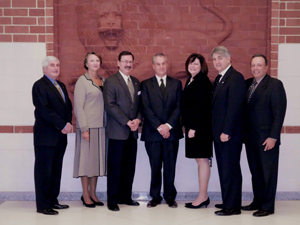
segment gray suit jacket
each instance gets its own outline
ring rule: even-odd
[[[130,129],[127,125],[128,120],[138,119],[142,120],[139,104],[140,100],[140,82],[134,76],[130,76],[134,87],[135,93],[135,97],[134,102],[132,102],[129,90],[127,85],[123,78],[119,72],[107,78],[105,82],[104,91],[104,104],[107,115],[106,137],[112,139],[120,140],[124,140],[128,139],[130,133]],[[138,130],[132,133],[137,140],[138,137]]]

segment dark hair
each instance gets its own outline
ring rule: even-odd
[[[123,51],[119,54],[118,59],[120,61],[121,61],[121,57],[125,55],[131,55],[134,61],[134,57],[132,53],[128,51]]]
[[[187,58],[185,65],[185,68],[188,75],[191,75],[188,70],[188,68],[189,64],[193,62],[197,59],[200,61],[201,68],[201,72],[205,75],[209,74],[208,73],[208,67],[205,59],[201,54],[193,53]]]
[[[265,61],[265,65],[267,66],[268,65],[268,61],[265,55],[261,54],[254,54],[251,59],[250,64],[251,66],[252,59],[258,57],[262,57]]]
[[[85,57],[84,62],[84,67],[87,71],[88,70],[88,66],[87,68],[86,64],[88,60],[88,56],[90,55],[94,55],[98,57],[100,61],[100,66],[102,64],[102,60],[101,56],[94,52],[88,52]]]

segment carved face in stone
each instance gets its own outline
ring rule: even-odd
[[[98,32],[99,36],[103,39],[105,46],[111,48],[117,48],[118,46],[118,42],[119,42],[121,38],[121,34],[123,30],[122,25],[122,16],[121,12],[120,7],[118,4],[109,2],[110,3],[102,3],[100,8],[99,17],[98,22],[97,20]]]

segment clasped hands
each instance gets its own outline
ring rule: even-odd
[[[130,127],[131,131],[136,131],[138,128],[141,121],[139,119],[135,119],[133,120],[129,120],[127,123],[128,126]]]
[[[71,125],[72,124],[68,122],[64,128],[64,129],[61,130],[62,133],[65,134],[71,133],[72,131],[73,126]]]
[[[157,129],[159,132],[165,139],[170,137],[170,131],[169,133],[170,129],[169,126],[166,124],[161,124]]]

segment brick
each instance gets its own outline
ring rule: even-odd
[[[285,8],[289,10],[290,9],[300,9],[300,2],[295,2],[291,3],[287,2],[287,8]]]
[[[0,7],[11,7],[11,0],[0,0]]]
[[[184,2],[183,0],[181,4],[184,5],[190,5],[188,6],[198,5],[199,4],[199,0],[184,0]]]
[[[53,33],[54,31],[54,27],[52,26],[46,26],[46,33]]]
[[[27,26],[5,26],[5,33],[29,33],[29,27]]]
[[[9,17],[0,17],[0,24],[2,25],[11,24],[11,18]]]
[[[286,3],[282,2],[281,2],[279,7],[281,7],[278,9],[282,10],[286,10]]]
[[[279,9],[279,2],[276,2],[272,1],[271,6],[272,11],[274,9]]]
[[[4,30],[3,26],[0,26],[0,33],[3,33],[4,31]]]
[[[257,11],[258,10],[257,14],[258,12],[258,15],[264,14],[262,15],[267,15],[269,11],[269,8],[267,7],[258,7]]]
[[[249,14],[253,15],[257,15],[258,13],[258,7],[250,6],[246,6],[248,7],[240,7],[240,13],[243,15],[249,15]]]
[[[12,42],[12,35],[6,34],[0,34],[0,42]],[[0,128],[0,134],[1,132],[1,126]]]
[[[272,35],[279,34],[279,30],[278,27],[271,27],[271,33]]]
[[[15,126],[15,133],[33,133],[33,126]]]
[[[270,68],[270,76],[275,77],[279,76],[278,75],[278,69],[272,68]]]
[[[173,14],[164,14],[165,16],[165,21],[169,23],[170,22],[174,23],[179,22],[181,22],[181,14],[171,13]]]
[[[169,13],[169,14],[173,12],[172,6],[171,8],[169,5],[165,5],[167,6],[158,6],[154,7],[156,8],[156,13]]]
[[[13,17],[13,24],[26,25],[36,25],[37,21],[35,17]]]
[[[53,0],[46,0],[46,7],[53,7]]]
[[[43,0],[38,0],[38,7],[40,8],[44,8],[45,6],[45,1]]]
[[[25,7],[23,8],[30,7],[36,7],[36,0],[12,0],[12,7]]]
[[[38,42],[46,42],[46,35],[38,35]]]
[[[46,35],[46,40],[47,44],[49,42],[54,42],[54,35]]]
[[[288,35],[300,35],[300,27],[296,28],[287,28],[284,27],[280,28],[280,34],[283,35],[287,34]]]
[[[44,17],[40,17],[39,19],[38,17],[38,25],[45,25],[45,18]]]
[[[7,16],[28,16],[28,10],[26,9],[5,9],[4,7],[4,15]]]
[[[52,43],[46,43],[46,49],[47,51],[52,50],[54,50],[54,44]],[[77,53],[77,52],[73,50],[71,53]]]
[[[37,42],[37,35],[13,35],[13,42]]]
[[[281,10],[280,13],[280,17],[283,18],[300,18],[300,10],[298,11],[285,11]]]
[[[280,15],[280,11],[276,10],[271,10],[271,18],[278,18]]]
[[[181,5],[182,0],[165,0],[165,4],[168,5]]]
[[[29,16],[44,16],[45,14],[45,10],[43,9],[29,9]]]
[[[272,42],[271,47],[271,52],[275,52],[274,51],[278,52],[278,43],[273,44]]]
[[[0,126],[0,133],[13,133],[13,126]]]
[[[300,43],[300,36],[286,36],[286,43]]]
[[[164,4],[164,1],[160,0],[147,0],[146,5],[155,5],[153,6],[162,5]]]
[[[300,126],[285,126],[285,133],[300,133]]]
[[[138,20],[136,21],[142,20],[142,21],[147,19],[146,15],[142,13],[130,13],[129,19],[134,21]]]
[[[286,43],[286,36],[279,36],[279,43]]]
[[[273,68],[278,68],[278,61],[272,60],[270,63],[270,67]]]
[[[162,52],[162,47],[160,46],[147,46],[147,51],[146,49],[147,53],[148,53],[157,54],[155,53]]]
[[[51,9],[46,9],[46,16],[53,16],[53,11],[55,10]]]
[[[53,25],[54,23],[54,18],[52,17],[46,17],[46,25]]]
[[[30,33],[45,33],[45,26],[30,26]]]
[[[275,53],[271,53],[270,61],[271,60],[278,60],[278,52],[273,52]]]
[[[300,19],[286,19],[286,26],[300,26]]]
[[[189,13],[189,7],[187,6],[173,6],[172,8],[172,12],[175,13]],[[199,14],[199,11],[198,12]]]

